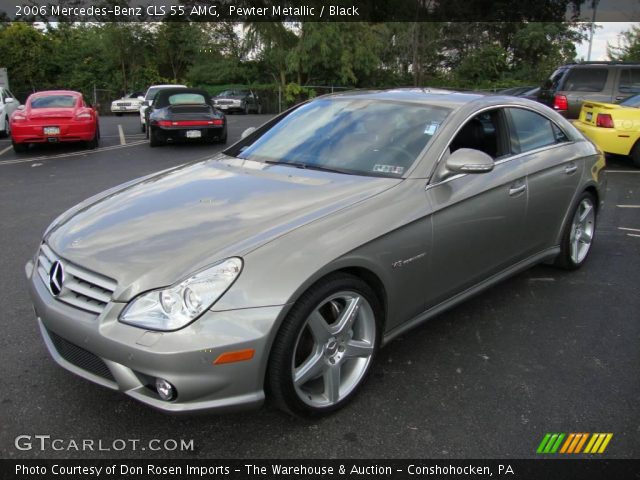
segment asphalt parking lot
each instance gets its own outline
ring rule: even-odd
[[[640,173],[623,158],[609,158],[608,195],[589,262],[578,272],[566,272],[543,266],[526,271],[398,339],[381,351],[370,379],[357,397],[344,409],[327,418],[313,422],[289,418],[268,406],[258,411],[224,415],[168,416],[150,409],[125,396],[90,383],[63,370],[50,359],[39,334],[27,293],[24,265],[37,249],[44,228],[61,212],[89,196],[130,179],[212,154],[223,146],[199,145],[172,145],[152,150],[145,142],[136,116],[101,118],[102,144],[95,152],[75,146],[45,146],[16,157],[7,139],[0,139],[0,269],[0,317],[2,322],[0,376],[0,458],[109,458],[116,457],[189,458],[351,458],[519,458],[532,457],[545,432],[612,432],[614,436],[607,450],[607,458],[634,458],[640,451],[640,202]],[[14,437],[25,434],[65,439],[94,439],[110,446],[115,439],[194,439],[195,451],[97,451],[93,452],[16,450]],[[230,143],[238,139],[243,129],[263,123],[269,116],[228,116]]]

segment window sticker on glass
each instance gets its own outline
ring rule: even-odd
[[[425,130],[424,129],[424,134],[430,135],[434,135],[437,130],[440,124],[432,122],[428,124],[427,123]]]
[[[399,166],[379,164],[375,164],[373,168],[373,172],[388,173],[400,175],[404,173],[404,167]]]

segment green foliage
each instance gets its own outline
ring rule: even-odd
[[[607,47],[608,55],[611,60],[624,61],[640,61],[640,26],[636,25],[632,25],[630,29],[622,33],[618,40],[617,46],[608,45]]]

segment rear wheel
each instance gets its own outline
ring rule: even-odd
[[[596,226],[596,201],[594,196],[588,192],[584,192],[577,203],[570,221],[566,226],[563,235],[561,247],[561,251],[555,262],[556,265],[562,268],[570,270],[580,268],[585,262],[590,251],[594,238]]]
[[[249,107],[248,103],[245,103],[242,111],[243,114],[246,115],[249,113]]]
[[[150,147],[157,147],[162,145],[165,143],[159,137],[157,132],[155,128],[150,127],[147,135],[149,140],[149,143]]]
[[[268,387],[271,398],[278,407],[294,414],[306,416],[317,416],[329,413],[341,407],[350,400],[366,379],[379,344],[382,311],[379,300],[368,284],[356,277],[344,274],[336,274],[325,279],[306,292],[291,309],[277,336],[272,349],[268,371]]]
[[[141,123],[141,132],[144,133],[146,132],[146,127],[145,123]]]
[[[22,143],[18,143],[12,142],[12,146],[15,153],[22,153],[26,152],[28,148],[28,144]]]
[[[93,139],[87,142],[86,141],[87,148],[92,149],[96,149],[99,145],[100,134],[99,133],[99,128],[97,125],[96,130]]]
[[[630,155],[633,163],[636,168],[640,168],[640,141],[634,145]]]

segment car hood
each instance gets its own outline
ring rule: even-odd
[[[397,179],[366,177],[308,170],[236,159],[221,154],[212,159],[189,164],[134,181],[87,200],[59,218],[45,235],[45,241],[63,259],[112,278],[119,283],[113,300],[127,301],[140,292],[174,283],[200,268],[230,256],[241,256],[290,231],[383,191],[399,183]]]

